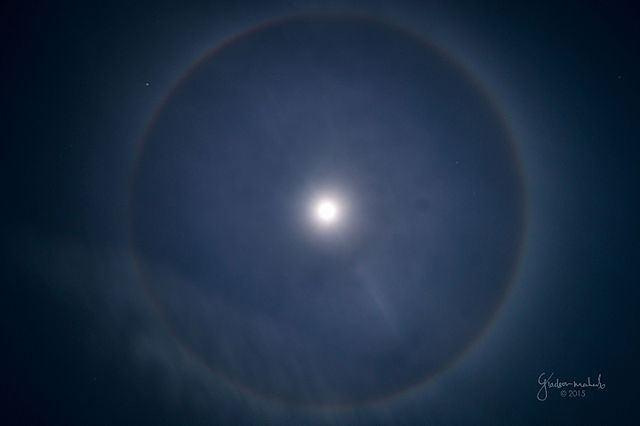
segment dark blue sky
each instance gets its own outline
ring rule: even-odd
[[[637,13],[626,4],[532,4],[498,7],[462,2],[299,2],[219,2],[138,4],[10,3],[2,7],[3,173],[6,275],[2,287],[3,384],[2,417],[14,424],[636,424],[637,268],[639,261],[637,207],[639,112]],[[568,382],[601,379],[607,387],[576,395],[549,388],[546,401],[537,400],[542,372]],[[340,203],[341,215],[337,224],[323,228],[309,214],[317,198],[329,194]]]

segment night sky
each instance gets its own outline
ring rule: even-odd
[[[236,425],[281,424],[304,425],[430,425],[637,424],[639,375],[638,206],[640,119],[640,13],[627,3],[533,2],[498,7],[477,2],[340,1],[236,2],[9,2],[0,6],[2,41],[2,162],[4,274],[0,299],[2,350],[0,425]]]

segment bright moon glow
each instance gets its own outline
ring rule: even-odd
[[[316,208],[316,218],[322,223],[329,224],[334,222],[338,219],[339,211],[337,203],[335,201],[328,199],[322,199],[317,203]]]

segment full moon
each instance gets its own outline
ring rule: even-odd
[[[333,223],[338,219],[339,213],[339,209],[338,205],[334,200],[328,199],[322,199],[317,202],[315,209],[315,215],[317,220],[321,223],[325,224],[329,224]]]

